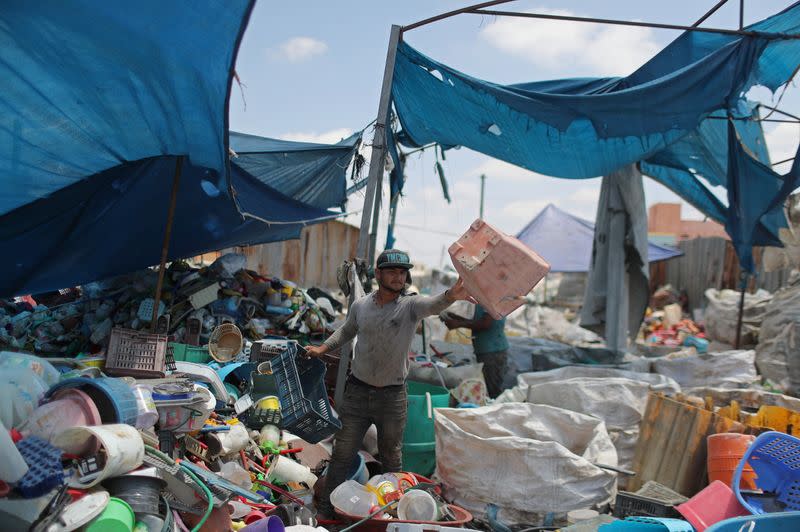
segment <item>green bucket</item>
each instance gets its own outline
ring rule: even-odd
[[[403,470],[426,476],[431,475],[435,468],[435,436],[433,418],[433,409],[448,407],[450,398],[448,390],[442,387],[408,380],[407,386],[408,396],[408,416],[403,438]]]

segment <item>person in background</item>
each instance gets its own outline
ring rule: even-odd
[[[379,455],[385,472],[402,472],[402,439],[407,417],[407,395],[405,383],[409,370],[409,350],[419,323],[424,317],[439,314],[457,300],[471,300],[460,279],[448,291],[433,297],[407,294],[406,289],[411,283],[410,270],[412,266],[408,254],[398,250],[390,249],[381,253],[377,259],[375,275],[379,289],[359,299],[351,305],[345,323],[321,345],[307,348],[307,355],[318,357],[336,349],[356,338],[354,355],[342,402],[336,406],[342,425],[335,438],[332,457],[324,485],[316,504],[318,513],[323,518],[335,515],[330,500],[330,493],[346,479],[349,471],[355,462],[365,434],[373,423],[377,427]]]
[[[448,329],[467,328],[472,329],[472,343],[478,362],[483,364],[483,373],[487,388],[488,395],[492,398],[496,398],[503,390],[503,382],[507,367],[507,353],[509,346],[505,331],[505,318],[498,320],[493,319],[480,305],[476,305],[474,314],[472,319],[466,319],[445,313],[443,320]]]

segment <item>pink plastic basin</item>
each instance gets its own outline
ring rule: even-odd
[[[550,265],[541,257],[514,237],[504,234],[481,219],[474,221],[466,233],[450,246],[449,251],[454,267],[461,277],[468,292],[495,320],[506,316],[524,303],[524,298],[550,270]]]
[[[26,436],[30,435],[37,436],[49,441],[56,435],[68,428],[76,426],[87,426],[98,425],[102,423],[98,409],[88,394],[78,389],[68,388],[56,392],[53,396],[53,400],[38,407],[31,415],[22,428],[21,432]],[[94,445],[89,444],[84,451],[89,452]]]
[[[699,532],[703,532],[707,528],[718,522],[734,517],[749,515],[748,511],[740,504],[731,488],[723,482],[717,480],[698,493],[688,501],[676,507],[677,511]]]

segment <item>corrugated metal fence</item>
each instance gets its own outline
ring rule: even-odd
[[[359,232],[359,228],[337,221],[331,221],[306,227],[302,231],[300,239],[224,250],[217,253],[202,255],[202,261],[207,264],[213,261],[221,254],[232,252],[243,253],[247,258],[247,268],[262,274],[277,277],[294,282],[303,287],[334,288],[338,286],[336,279],[336,269],[345,260],[355,257]]]
[[[723,238],[699,238],[680,242],[677,247],[684,252],[684,256],[651,265],[651,288],[668,283],[677,290],[686,290],[689,300],[690,308],[700,308],[705,306],[704,293],[707,288],[728,289],[738,290],[740,271],[737,259],[731,243]],[[763,248],[755,248],[754,255],[758,275],[750,280],[749,290],[753,291],[760,288],[773,292],[787,283],[790,273],[788,269],[771,272],[764,272],[762,266]]]

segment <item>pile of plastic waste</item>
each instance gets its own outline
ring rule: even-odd
[[[196,268],[183,261],[173,262],[166,272],[157,314],[160,321],[158,331],[170,335],[175,342],[197,345],[205,344],[213,330],[222,323],[233,323],[242,331],[245,339],[258,339],[270,334],[288,336],[305,342],[324,336],[341,305],[333,296],[317,288],[305,290],[288,281],[262,276],[245,268],[245,256],[237,254],[229,254],[221,257],[208,267]],[[75,356],[100,354],[115,326],[135,330],[151,330],[155,290],[158,274],[153,270],[147,269],[104,281],[44,294],[0,301],[0,348],[19,350],[48,355]]]

